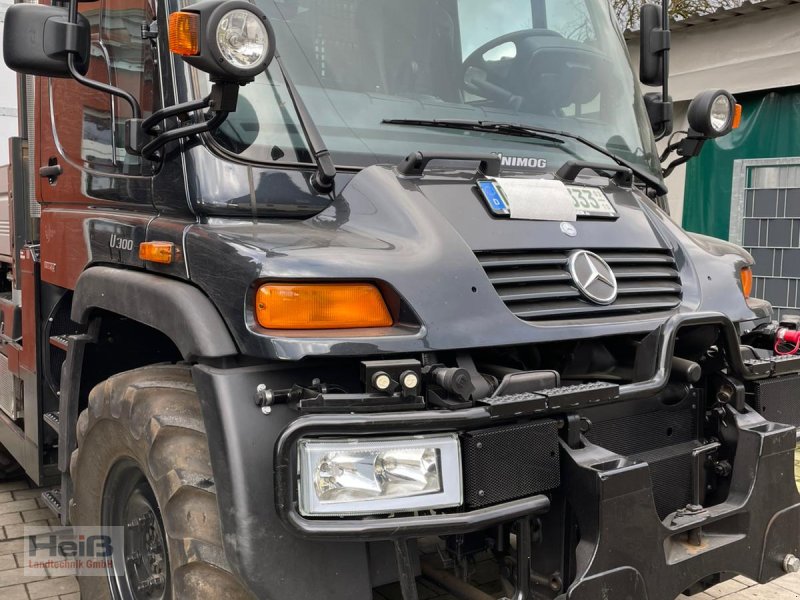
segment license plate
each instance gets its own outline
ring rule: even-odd
[[[618,216],[618,212],[601,189],[594,187],[572,186],[567,186],[576,211],[579,216],[604,217],[614,218]]]

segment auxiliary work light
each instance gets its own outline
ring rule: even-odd
[[[264,13],[255,5],[245,0],[207,0],[189,6],[170,15],[169,22],[169,42],[171,51],[181,56],[189,64],[208,73],[213,81],[236,82],[247,82],[266,69],[274,56],[275,49],[273,29]]]
[[[299,490],[299,510],[304,516],[359,515],[420,511],[460,506],[463,500],[459,438],[454,434],[385,439],[301,440],[298,444]]]
[[[738,127],[741,120],[742,109],[731,94],[724,90],[703,92],[693,99],[689,107],[687,117],[690,127],[695,131],[710,139],[722,137]]]

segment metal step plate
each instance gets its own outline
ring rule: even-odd
[[[57,410],[53,412],[45,413],[43,417],[44,421],[54,430],[58,433],[59,429],[60,414]]]
[[[48,490],[42,493],[41,497],[47,506],[56,516],[60,517],[62,511],[61,492],[59,488],[53,488],[55,489]]]

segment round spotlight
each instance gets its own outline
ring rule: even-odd
[[[702,92],[692,100],[689,107],[687,117],[692,130],[709,138],[716,138],[726,135],[733,129],[736,110],[736,102],[733,96],[724,90]]]
[[[216,41],[221,56],[230,64],[239,69],[250,69],[261,65],[267,55],[269,47],[269,42],[267,29],[263,21],[251,11],[242,9],[234,9],[223,15],[216,29]]]
[[[419,384],[419,378],[416,373],[411,371],[407,371],[401,375],[401,383],[404,388],[408,390],[412,390],[416,388]]]
[[[177,25],[169,30],[172,37],[178,37],[177,24],[184,21],[193,25],[197,39],[193,40],[192,52],[181,52],[179,47],[171,47],[172,51],[181,55],[185,62],[209,74],[212,81],[245,84],[253,80],[255,76],[264,71],[272,60],[275,52],[275,38],[273,29],[268,19],[259,7],[246,0],[206,0],[185,7],[170,17],[170,22]]]
[[[710,124],[715,131],[722,133],[729,127],[733,114],[733,105],[730,98],[726,95],[718,95],[714,100],[711,106],[710,115]]]
[[[372,379],[372,383],[374,387],[378,390],[383,392],[388,391],[391,386],[392,381],[388,374],[384,372],[378,372],[373,375]]]

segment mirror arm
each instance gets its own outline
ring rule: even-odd
[[[662,5],[662,29],[659,33],[659,48],[663,53],[663,75],[662,96],[663,102],[670,102],[669,89],[670,57],[671,43],[670,20],[669,14],[670,0],[663,0]]]
[[[674,161],[663,170],[663,176],[667,177],[673,172],[676,167],[686,163],[692,158],[699,156],[705,143],[709,138],[691,129],[690,128],[685,138],[678,142],[669,145],[662,155],[661,159],[662,163],[673,151],[677,151],[677,154],[681,157]]]
[[[669,93],[670,54],[671,44],[670,19],[669,14],[670,0],[662,0],[662,8],[661,15],[662,23],[661,29],[653,32],[653,40],[656,44],[657,49],[663,54],[663,78],[662,82],[661,107],[663,129],[656,136],[656,141],[661,140],[672,133],[673,105]]]
[[[210,100],[210,95],[203,99],[179,104],[161,109],[153,113],[141,123],[142,130],[147,134],[153,134],[155,129],[159,123],[169,118],[191,112],[208,108]]]
[[[155,157],[157,150],[170,141],[213,130],[223,123],[229,114],[237,109],[240,84],[236,82],[214,81],[209,95],[200,100],[187,102],[159,110],[146,119],[130,119],[126,121],[126,141],[130,143],[129,151],[149,159]],[[161,132],[157,125],[167,119],[210,107],[213,116],[200,123],[178,127]],[[155,139],[146,142],[147,137]]]
[[[229,112],[220,111],[215,113],[212,117],[206,121],[174,129],[161,134],[143,147],[141,151],[141,155],[148,160],[158,160],[156,154],[158,150],[168,143],[186,137],[211,131],[219,127],[228,118]]]
[[[684,156],[672,162],[672,163],[662,170],[663,177],[666,178],[673,173],[674,169],[683,164],[687,163],[691,157],[687,156]]]
[[[131,94],[126,91],[116,87],[86,78],[79,73],[75,65],[75,54],[70,52],[67,58],[70,72],[74,79],[79,83],[87,87],[116,96],[124,100],[130,105],[134,120],[141,118],[141,109],[139,103]]]
[[[131,109],[132,117],[131,121],[126,124],[126,136],[125,145],[127,150],[135,154],[140,143],[141,131],[139,124],[141,120],[141,108],[136,98],[125,90],[117,87],[89,79],[79,72],[75,63],[76,51],[68,43],[67,64],[70,73],[76,82],[84,86],[93,89],[118,97],[128,103]],[[69,5],[68,22],[72,25],[78,25],[78,0],[70,0]],[[70,40],[75,36],[69,35],[68,39]]]

